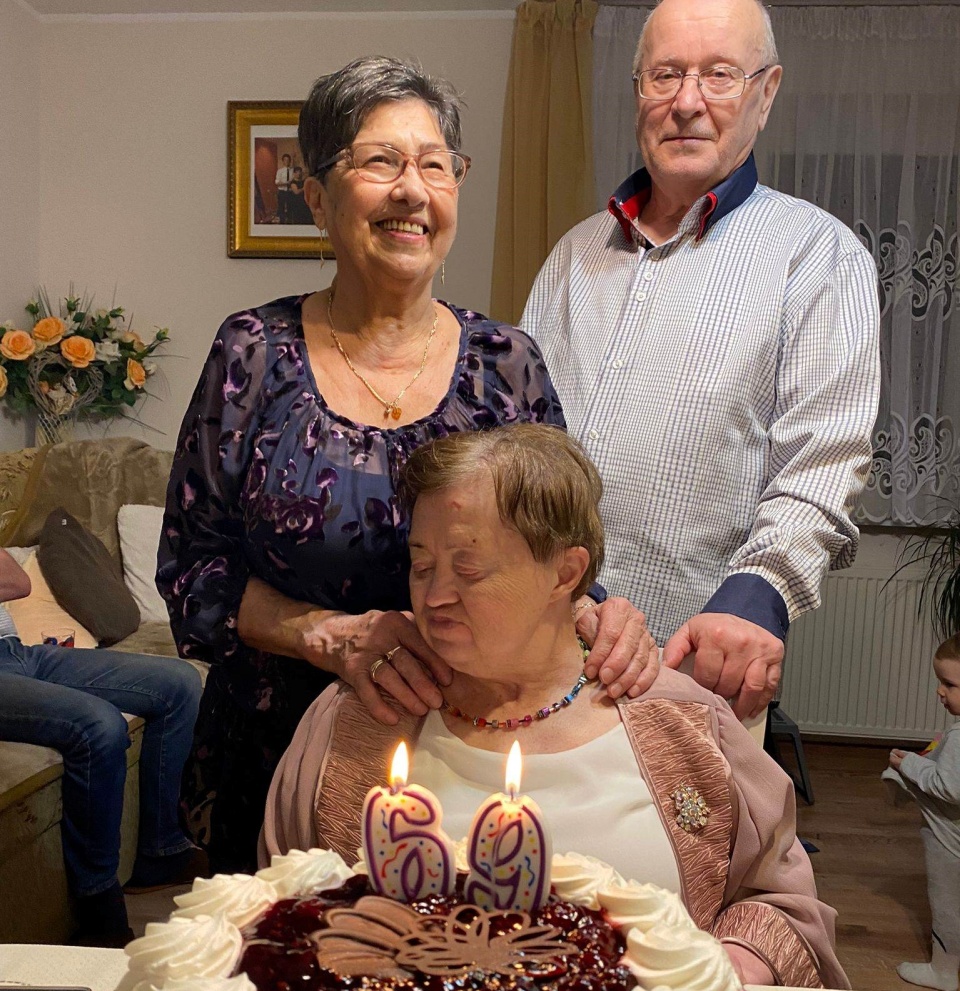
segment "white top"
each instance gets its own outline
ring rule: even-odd
[[[655,884],[679,894],[680,882],[674,850],[643,778],[623,726],[618,726],[580,747],[554,754],[524,754],[521,791],[539,804],[552,839],[554,853],[576,852],[591,855],[611,865],[626,878]],[[413,756],[409,780],[434,791],[443,806],[443,830],[457,841],[468,833],[475,811],[488,795],[503,791],[507,755],[472,748],[448,731],[439,712],[432,709],[425,721]],[[571,712],[556,718],[571,718]]]

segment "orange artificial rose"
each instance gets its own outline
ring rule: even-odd
[[[0,365],[0,398],[6,395],[8,387],[8,377],[4,368]]]
[[[34,327],[32,334],[35,341],[45,347],[53,346],[62,340],[65,332],[65,323],[57,317],[50,316],[38,321]]]
[[[130,390],[143,388],[147,377],[143,365],[138,361],[134,359],[128,359],[127,364],[127,376],[124,382],[124,387]]]
[[[82,336],[74,335],[63,340],[60,345],[61,355],[74,367],[80,369],[88,367],[95,357],[95,347],[90,340]]]
[[[137,351],[141,351],[145,349],[146,346],[140,335],[133,331],[127,331],[120,336],[120,340],[121,342],[133,345]]]
[[[5,332],[0,340],[0,353],[10,360],[21,361],[29,359],[35,353],[36,347],[33,339],[26,331],[11,329]]]

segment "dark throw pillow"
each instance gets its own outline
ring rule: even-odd
[[[58,507],[49,514],[40,533],[37,555],[41,570],[57,602],[95,637],[101,647],[109,647],[138,629],[140,616],[136,602],[124,583],[120,568],[101,541],[65,510]]]

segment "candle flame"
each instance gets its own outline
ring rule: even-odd
[[[508,756],[506,768],[506,791],[513,798],[519,793],[521,780],[522,766],[522,759],[519,741],[515,739]]]
[[[393,757],[391,768],[390,779],[389,777],[391,787],[394,791],[405,786],[409,771],[409,760],[408,751],[405,742],[401,741],[398,745]]]

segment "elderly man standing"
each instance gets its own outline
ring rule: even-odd
[[[757,0],[662,0],[644,25],[634,63],[638,142],[645,165],[617,188],[606,211],[581,223],[560,240],[536,280],[521,323],[542,347],[572,431],[584,444],[603,476],[607,558],[600,580],[644,609],[669,667],[693,653],[695,680],[728,698],[737,695],[734,709],[742,719],[760,712],[777,687],[789,621],[819,604],[819,586],[827,570],[852,563],[859,534],[849,515],[869,470],[879,387],[877,275],[874,263],[852,232],[827,212],[758,184],[752,149],[771,109],[782,75],[768,13]]]

